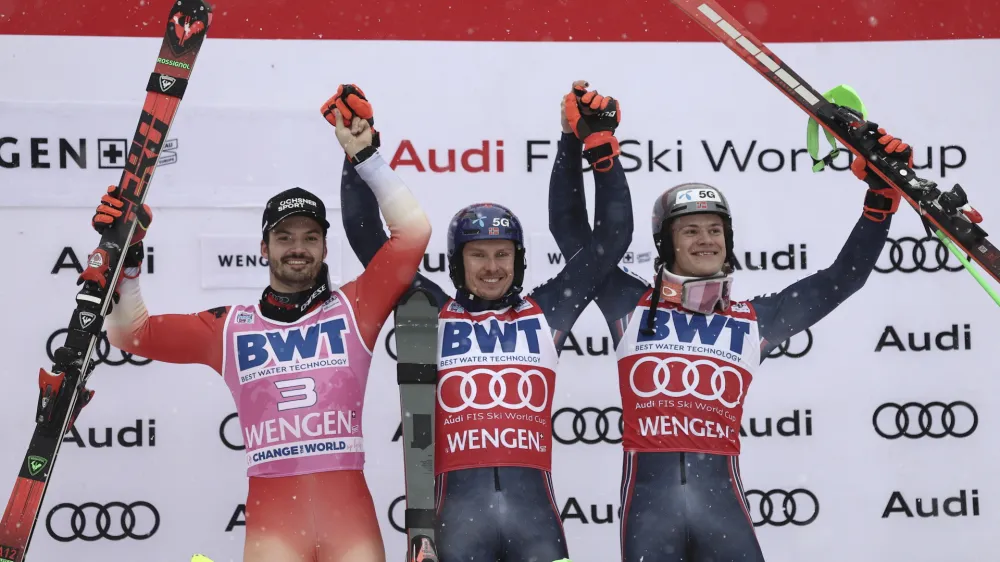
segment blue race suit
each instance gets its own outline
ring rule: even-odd
[[[739,470],[739,415],[733,416],[729,428],[716,423],[717,435],[729,434],[727,454],[714,453],[692,442],[676,446],[654,446],[640,434],[643,428],[631,425],[623,389],[624,453],[621,486],[621,545],[623,562],[726,562],[763,560],[744,493]],[[674,337],[700,338],[699,345],[724,333],[723,327],[737,327],[747,334],[754,334],[760,349],[748,351],[759,361],[787,339],[820,321],[865,284],[887,239],[891,219],[876,222],[863,215],[857,222],[832,266],[803,278],[779,292],[732,305],[729,311],[708,317],[662,303],[657,314],[657,332]],[[650,337],[635,334],[640,315],[646,316],[652,285],[620,268],[615,268],[594,297],[608,325],[619,359],[619,376],[622,389],[628,388],[626,363],[624,347]],[[591,242],[581,164],[572,157],[555,165],[549,202],[550,229],[563,255],[570,255]],[[581,143],[571,135],[562,135],[560,154],[575,152]],[[663,422],[660,427],[679,435],[686,428]],[[727,341],[735,350],[743,344],[737,338]],[[744,385],[735,396],[742,397],[747,389]],[[669,364],[671,354],[661,354]],[[702,385],[710,377],[701,376]]]

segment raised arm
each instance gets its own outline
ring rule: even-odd
[[[357,167],[358,176],[368,186],[384,216],[390,232],[389,236],[377,249],[358,278],[346,284],[342,289],[353,305],[363,340],[372,350],[385,321],[398,300],[413,283],[431,235],[431,227],[426,215],[409,189],[377,151]],[[343,213],[346,217],[348,208],[345,204]]]
[[[633,230],[632,203],[624,173],[611,175],[594,171],[595,183],[595,231],[591,231],[585,195],[582,164],[584,144],[575,134],[565,111],[567,96],[561,102],[562,116],[562,133],[550,178],[549,201],[549,229],[562,254],[569,260],[584,247],[593,246],[596,253],[617,256],[616,261],[628,250]],[[649,285],[615,265],[598,284],[594,297],[604,316],[616,343],[622,332],[620,320],[630,312]],[[576,82],[573,87],[584,87],[584,82]],[[583,302],[580,311],[587,305]]]
[[[876,175],[866,172],[866,161],[856,158],[852,165],[853,173],[868,184],[863,214],[858,220],[839,254],[831,266],[806,277],[778,293],[750,300],[756,311],[760,328],[762,357],[795,334],[817,323],[864,286],[887,240],[892,215],[897,209],[900,199],[899,194]],[[908,160],[912,168],[912,154],[908,146],[880,130],[882,135],[879,141],[890,157]]]
[[[561,253],[568,259],[585,246],[591,244],[592,234],[587,211],[582,166],[582,142],[572,133],[564,130],[557,145],[557,151],[550,176],[548,200],[549,210],[549,230]]]
[[[563,225],[564,220],[577,222],[572,228],[574,233],[563,242],[565,265],[559,274],[535,290],[532,295],[542,307],[555,334],[557,346],[595,295],[631,243],[632,226],[631,205],[627,181],[619,156],[620,151],[614,133],[620,121],[618,100],[585,90],[586,82],[574,82],[574,90],[564,98],[564,137],[560,141],[560,150],[550,182],[550,201],[573,214],[564,217],[554,213],[549,215]],[[595,217],[595,233],[590,233],[579,169],[580,146],[593,170],[598,211]],[[562,203],[558,191],[565,191],[568,202]],[[570,135],[583,141],[580,145],[565,137]],[[550,229],[555,230],[559,227],[550,225]]]

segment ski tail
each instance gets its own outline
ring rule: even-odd
[[[891,158],[878,150],[878,124],[866,120],[862,113],[852,108],[831,103],[777,56],[714,0],[669,0],[673,4],[736,54],[790,99],[857,157],[866,159],[869,169],[895,188],[920,217],[929,231],[948,238],[954,244],[946,244],[1000,306],[1000,299],[971,266],[969,262],[962,260],[962,251],[984,269],[994,280],[1000,282],[1000,251],[987,239],[988,233],[981,227],[982,217],[969,202],[966,191],[958,183],[949,190],[940,190],[936,183],[919,177],[907,164]]]
[[[36,425],[12,492],[0,521],[0,562],[24,562],[63,437],[95,394],[84,386],[94,367],[92,359],[96,343],[101,336],[105,317],[110,309],[115,289],[137,221],[133,210],[143,205],[163,145],[185,91],[201,46],[212,20],[212,7],[202,0],[174,0],[168,14],[163,41],[146,88],[147,93],[129,149],[125,167],[113,195],[124,202],[123,214],[102,233],[98,247],[88,257],[88,265],[80,277],[83,286],[76,296],[76,307],[71,316],[65,343],[53,353],[54,363],[50,372],[40,368]]]

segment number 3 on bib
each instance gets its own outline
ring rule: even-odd
[[[310,407],[317,403],[317,395],[315,389],[315,380],[306,376],[305,378],[293,379],[275,382],[275,386],[279,389],[287,389],[281,391],[281,397],[286,398],[303,397],[295,400],[286,400],[278,403],[277,406],[279,411]]]

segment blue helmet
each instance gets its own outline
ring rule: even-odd
[[[478,240],[511,240],[515,247],[515,268],[513,282],[505,297],[519,294],[522,289],[524,273],[526,265],[524,234],[520,221],[507,207],[493,203],[478,203],[467,206],[454,215],[449,227],[447,242],[447,256],[449,264],[449,274],[456,288],[463,289],[465,275],[462,254],[462,246],[468,242]]]

